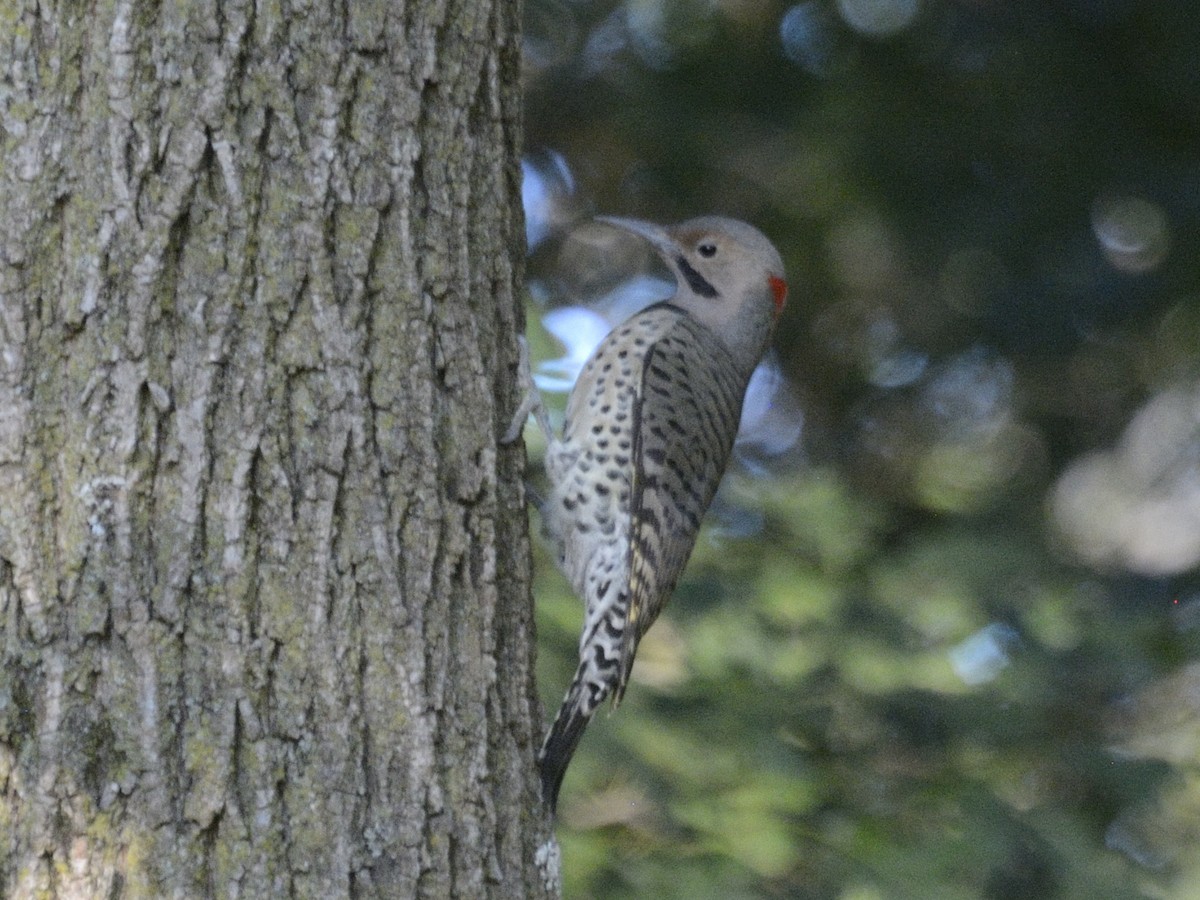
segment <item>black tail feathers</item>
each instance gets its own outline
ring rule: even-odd
[[[606,686],[587,682],[581,667],[562,704],[538,754],[542,786],[542,799],[553,814],[556,810],[558,796],[565,773],[576,750],[592,714],[609,692]]]

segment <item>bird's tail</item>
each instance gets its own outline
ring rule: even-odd
[[[542,786],[542,797],[552,813],[556,811],[557,798],[565,773],[593,713],[609,694],[611,688],[610,679],[604,679],[592,660],[583,659],[538,754]]]

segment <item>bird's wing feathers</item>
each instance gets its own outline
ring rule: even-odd
[[[658,615],[676,585],[694,546],[701,520],[710,503],[724,471],[737,430],[746,378],[738,373],[726,349],[711,332],[682,311],[677,312],[676,322],[655,341],[643,359],[642,384],[634,410],[633,480],[631,486],[631,529],[629,543],[629,611],[622,638],[620,676],[612,699],[619,704],[627,684],[638,643]]]

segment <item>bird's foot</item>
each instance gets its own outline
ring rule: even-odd
[[[524,425],[530,414],[534,416],[548,443],[552,442],[554,438],[545,406],[532,374],[530,360],[528,341],[523,335],[518,335],[520,352],[517,377],[522,393],[522,397],[507,430],[501,439],[501,443],[507,444],[515,441],[522,433]]]

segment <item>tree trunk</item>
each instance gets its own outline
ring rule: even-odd
[[[535,859],[550,830],[538,804],[533,757],[542,716],[533,689],[534,642],[519,449],[496,446],[512,409],[522,232],[519,208],[519,3],[513,0],[250,4],[239,2],[53,4],[27,2],[5,5],[0,26],[0,210],[0,636],[0,887],[6,897],[531,897],[549,895]]]

